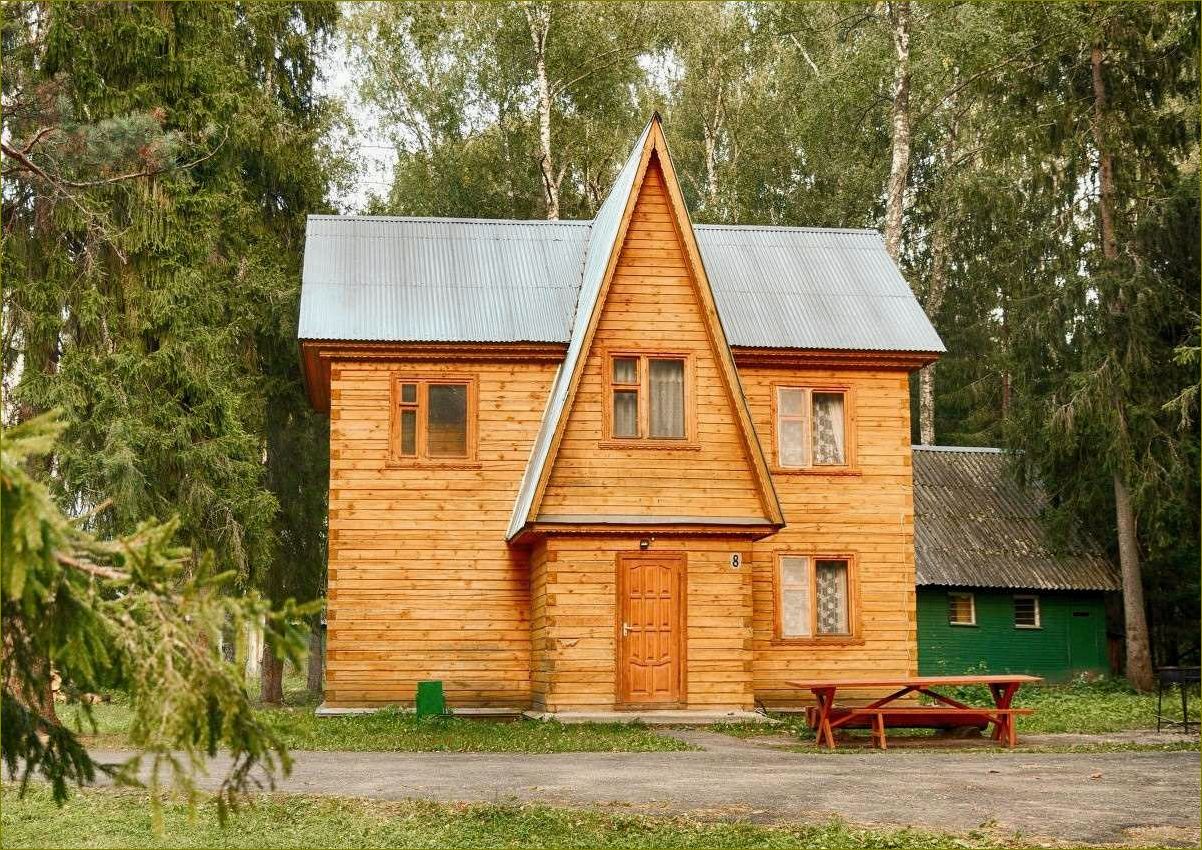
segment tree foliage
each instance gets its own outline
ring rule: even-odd
[[[228,623],[263,622],[267,641],[281,656],[298,662],[305,646],[298,623],[306,611],[290,602],[276,609],[254,591],[236,598],[220,591],[235,575],[214,572],[209,556],[195,561],[190,551],[173,544],[179,523],[146,520],[120,539],[102,539],[87,529],[96,516],[67,520],[44,485],[29,474],[29,465],[51,453],[64,425],[47,413],[4,432],[0,464],[0,604],[4,624],[2,757],[10,776],[20,775],[23,787],[34,775],[50,780],[57,801],[65,799],[69,785],[93,782],[99,770],[125,782],[137,782],[142,769],[148,772],[152,790],[165,778],[194,797],[193,774],[221,748],[233,759],[216,796],[222,811],[256,783],[251,768],[262,768],[269,780],[290,763],[274,733],[257,719],[239,670],[221,657],[221,631]],[[122,764],[96,764],[77,737],[86,727],[73,728],[46,708],[52,675],[59,675],[68,696],[119,688],[128,694],[132,711],[129,741],[142,752]],[[90,704],[80,703],[84,724],[91,722]]]

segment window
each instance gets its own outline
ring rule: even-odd
[[[777,386],[776,391],[776,433],[778,466],[784,469],[806,469],[850,466],[847,413],[849,392],[845,389],[832,389]]]
[[[852,583],[852,559],[848,557],[835,557],[783,554],[777,557],[777,637],[781,639],[814,639],[847,638],[853,636]]]
[[[1039,597],[1034,595],[1015,595],[1014,600],[1014,628],[1037,629],[1041,627]]]
[[[683,356],[654,356],[638,354],[617,354],[610,358],[609,385],[609,437],[620,440],[639,439],[685,441],[688,436],[686,409],[687,389],[687,358]]]
[[[975,625],[975,601],[973,593],[948,593],[948,620],[950,625]]]
[[[404,463],[433,464],[474,461],[474,425],[472,413],[475,407],[475,384],[473,379],[454,377],[422,378],[400,375],[394,378],[393,397],[394,401],[391,433],[392,459]]]

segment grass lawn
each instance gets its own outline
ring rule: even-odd
[[[1035,714],[1017,717],[1017,728],[1020,735],[1069,732],[1098,734],[1131,730],[1156,729],[1156,694],[1138,694],[1122,680],[1103,680],[1095,682],[1076,681],[1068,684],[1025,686],[1018,690],[1013,706],[1034,708]],[[739,737],[750,737],[792,731],[807,737],[813,737],[802,714],[777,715],[784,725],[773,728],[755,724],[719,724],[712,729]],[[941,690],[948,696],[971,705],[992,706],[992,698],[984,685]],[[1166,715],[1171,717],[1180,712],[1180,699],[1175,690],[1173,695],[1164,697]],[[1191,719],[1198,720],[1200,704],[1198,695],[1190,696]],[[1167,747],[1175,749],[1193,748],[1178,744]],[[1150,748],[1127,744],[1123,749]],[[905,734],[919,734],[916,730]]]
[[[691,746],[638,724],[606,723],[563,724],[555,722],[529,720],[499,721],[450,717],[417,719],[413,714],[392,708],[369,714],[319,718],[314,715],[315,703],[304,698],[303,691],[288,690],[285,707],[259,709],[259,717],[276,732],[289,750],[410,752],[421,751],[546,753],[555,752],[638,752],[691,750]],[[126,735],[131,711],[121,695],[115,695],[114,701],[92,707],[98,734],[93,735],[86,721],[80,727],[88,746],[97,749],[123,749],[129,746]],[[60,718],[71,723],[79,710],[69,705],[59,709]]]
[[[390,802],[266,794],[237,812],[223,828],[211,807],[203,807],[191,815],[184,804],[170,801],[162,807],[162,830],[156,835],[144,794],[96,789],[74,794],[62,809],[56,809],[47,787],[36,783],[22,800],[12,788],[4,788],[0,818],[4,847],[189,847],[220,848],[244,847],[565,848],[870,848],[1019,847],[1014,838],[975,832],[957,836],[907,829],[861,829],[836,820],[815,824],[758,825],[744,821],[634,815],[607,809],[579,809],[513,803],[462,805],[412,801]]]

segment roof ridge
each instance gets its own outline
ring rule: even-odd
[[[513,225],[554,225],[578,227],[591,227],[592,219],[559,219],[555,220],[535,219],[489,218],[426,216],[397,216],[350,214],[309,214],[306,220],[363,221],[422,223],[451,223]]]
[[[919,451],[949,452],[954,453],[994,453],[1001,454],[1006,453],[1007,449],[994,447],[943,446],[915,444],[911,446],[912,450]]]
[[[309,214],[306,219],[328,221],[365,221],[419,223],[449,223],[548,226],[592,227],[596,219],[529,219],[450,216],[412,216],[345,214]],[[693,223],[693,229],[774,232],[834,233],[881,236],[879,230],[872,228],[828,227],[797,225],[767,225],[728,223]]]

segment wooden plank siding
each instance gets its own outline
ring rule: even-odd
[[[669,204],[661,167],[653,156],[641,187],[594,337],[541,504],[540,514],[599,514],[684,515],[764,517],[759,490],[738,429],[735,412],[719,371],[716,356]],[[673,448],[642,446],[634,439],[627,448],[607,440],[607,374],[610,351],[688,355],[686,373],[692,381],[685,411],[689,447]]]
[[[326,702],[337,707],[411,702],[418,679],[443,679],[452,706],[529,705],[531,688],[530,592],[526,551],[509,547],[504,539],[517,488],[536,432],[555,368],[553,363],[429,362],[338,362],[331,368],[328,641]],[[477,464],[464,468],[404,468],[389,464],[390,382],[393,373],[473,375],[479,383]]]
[[[912,489],[908,371],[900,368],[878,369],[782,368],[740,364],[741,379],[757,430],[774,467],[776,450],[770,443],[775,430],[771,419],[773,386],[845,385],[853,390],[854,404],[847,416],[854,418],[856,466],[848,474],[773,472],[773,480],[787,518],[787,527],[753,545],[755,697],[768,706],[792,705],[805,700],[784,682],[789,679],[877,675],[912,675],[917,669]],[[851,553],[855,555],[860,640],[798,645],[774,640],[774,575],[776,554],[783,551],[810,554]]]
[[[542,691],[534,700],[548,711],[612,710],[617,700],[616,682],[617,600],[616,562],[619,554],[640,552],[639,538],[614,535],[563,535],[549,538],[538,546],[546,549],[538,558],[540,579],[533,583],[536,610],[544,611],[536,625],[536,692]],[[685,702],[689,708],[722,709],[752,708],[752,576],[749,568],[731,569],[730,554],[749,552],[748,542],[719,538],[665,536],[653,539],[650,551],[686,553],[685,645]]]

